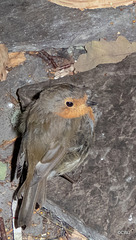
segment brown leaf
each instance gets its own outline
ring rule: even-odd
[[[87,239],[84,235],[80,234],[77,230],[75,230],[71,233],[73,234],[71,234],[67,232],[67,239],[70,240],[87,240]]]
[[[106,40],[102,39],[99,41],[94,41],[87,43],[85,47],[88,53],[80,55],[77,61],[74,65],[76,73],[77,72],[82,72],[87,71],[94,68],[98,65],[100,64],[111,63],[116,63],[121,61],[127,56],[134,52],[136,52],[136,42],[134,42],[130,43],[125,37],[121,36],[119,36],[116,41],[111,41],[107,42]]]
[[[67,240],[66,236],[62,236],[61,238],[60,236],[58,240]]]
[[[7,47],[3,44],[0,44],[0,81],[2,81],[6,80],[7,74],[6,67],[8,63],[8,51]]]
[[[28,240],[33,240],[33,237],[29,235],[28,238]]]
[[[26,56],[25,58],[24,52],[13,52],[9,53],[9,59],[8,68],[13,68],[23,63],[26,59]]]

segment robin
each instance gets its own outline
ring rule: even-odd
[[[95,103],[91,101],[89,92],[86,88],[82,88],[69,84],[59,84],[57,85],[51,86],[43,90],[40,94],[38,99],[34,100],[27,106],[25,111],[22,114],[19,129],[22,135],[22,139],[17,164],[17,177],[20,177],[20,182],[19,186],[15,192],[14,197],[18,199],[18,207],[16,214],[15,226],[24,228],[30,224],[34,209],[37,203],[41,206],[45,202],[46,194],[46,180],[56,175],[62,175],[71,171],[82,163],[86,157],[91,143],[92,135],[91,133],[94,119],[94,115],[91,106],[95,104]]]

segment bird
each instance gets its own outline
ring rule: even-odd
[[[46,184],[47,180],[55,176],[63,175],[71,171],[83,163],[88,154],[89,149],[91,145],[94,122],[94,114],[91,106],[95,105],[96,103],[92,101],[89,88],[76,86],[73,84],[63,83],[61,84],[54,84],[54,86],[49,86],[40,92],[39,96],[30,103],[22,114],[20,119],[20,123],[18,129],[22,138],[17,161],[17,166],[16,175],[19,180],[18,188],[15,190],[13,198],[18,200],[18,206],[16,210],[15,225],[16,228],[21,227],[24,229],[30,225],[34,209],[35,209],[36,205],[41,206],[46,202]]]

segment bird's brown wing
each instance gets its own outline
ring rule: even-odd
[[[16,224],[15,222],[16,227],[29,225],[31,220],[34,209],[37,202],[41,205],[45,201],[46,191],[45,193],[46,183],[46,179],[51,170],[59,163],[64,156],[65,152],[65,149],[59,144],[54,143],[53,145],[52,143],[52,148],[43,156],[42,160],[37,163],[35,169],[33,176],[30,182],[25,182],[24,183],[21,188],[17,194],[19,198],[23,195],[22,198],[22,202],[20,208],[17,213]],[[27,181],[27,177],[26,180]]]
[[[39,161],[36,165],[32,181],[31,182],[31,187],[34,183],[35,184],[44,178],[47,178],[50,172],[60,163],[63,158],[65,154],[65,150],[64,146],[60,146],[60,144],[58,144],[54,143],[54,144],[50,150],[45,154],[41,161]]]

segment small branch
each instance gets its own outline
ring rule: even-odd
[[[47,62],[48,61],[51,65],[52,63],[53,68],[55,68],[55,70],[58,66],[54,60],[54,58],[57,56],[52,56],[49,54],[43,49],[40,51],[34,51],[26,52],[30,55],[32,55],[37,56],[43,59],[43,60]]]
[[[0,148],[3,148],[8,145],[8,146],[12,144],[16,141],[16,138],[12,138],[14,139],[4,141],[0,146]]]

